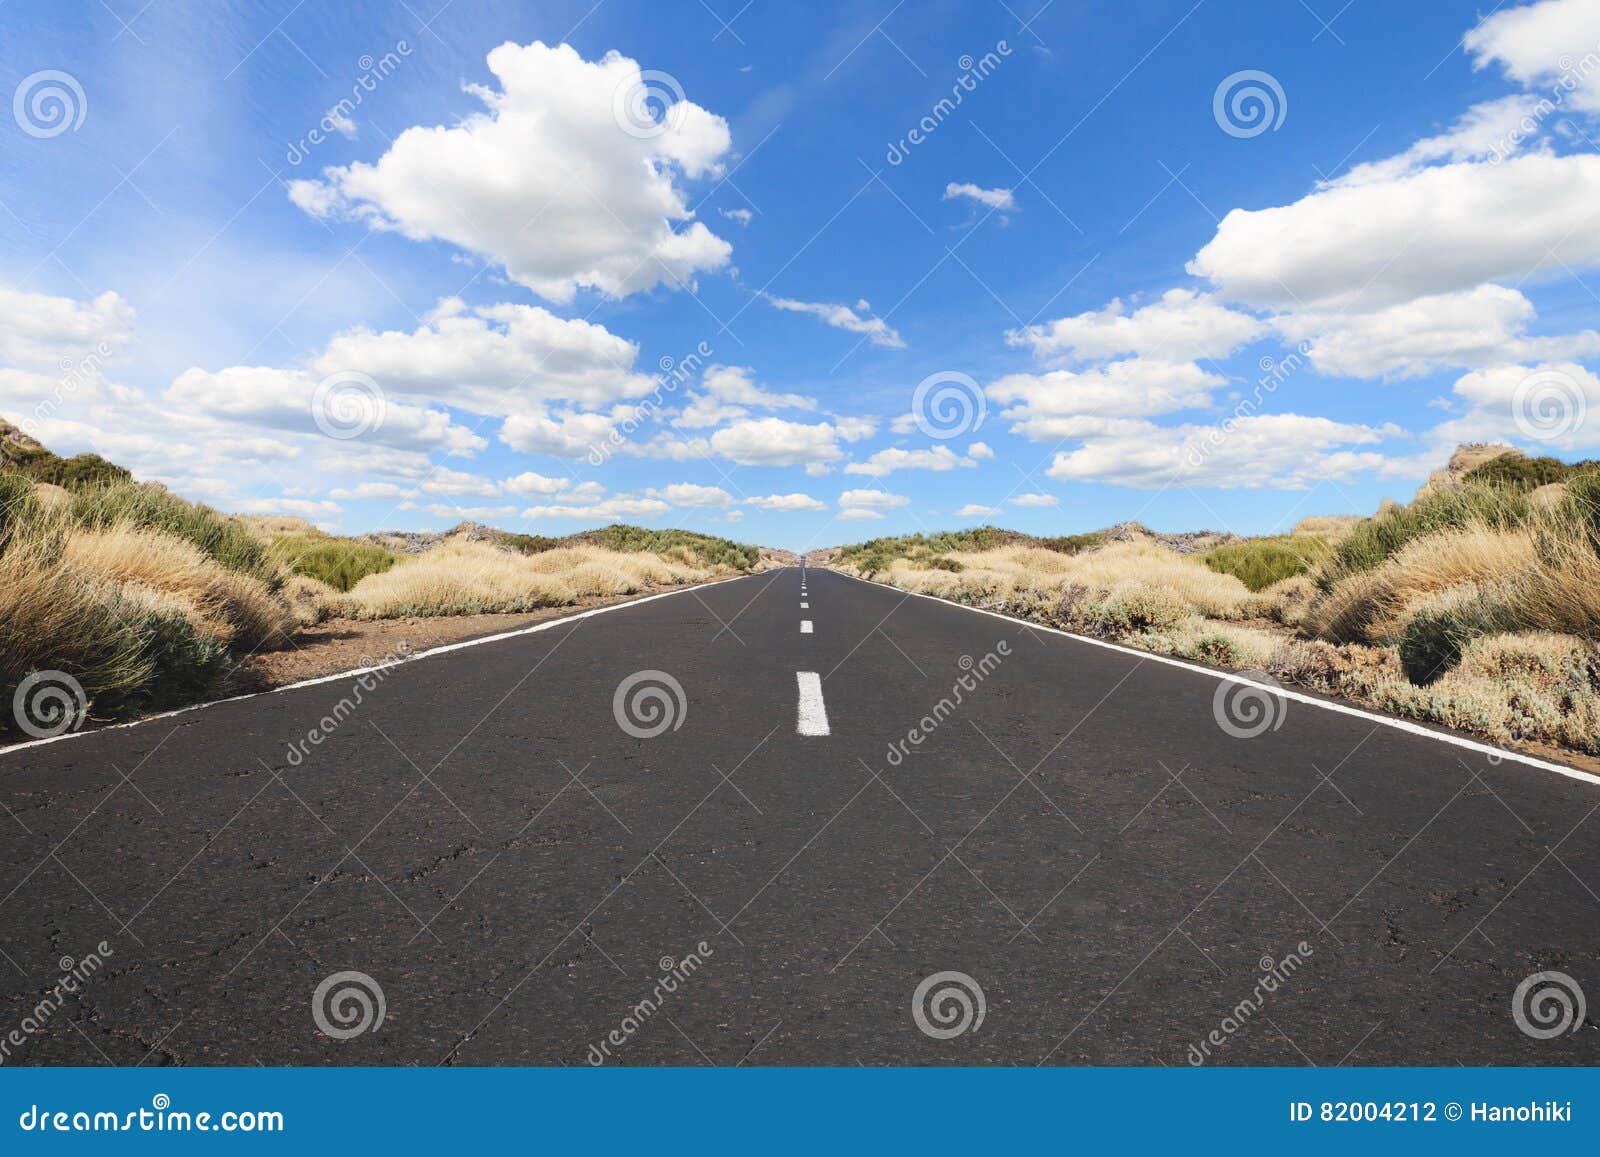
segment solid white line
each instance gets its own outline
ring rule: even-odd
[[[797,672],[798,698],[797,734],[809,736],[826,736],[830,734],[830,727],[822,692],[820,675],[815,672]]]
[[[809,603],[805,601],[801,601],[800,605],[801,609],[809,609]]]
[[[809,634],[813,633],[813,624],[811,620],[801,620],[800,625],[800,633],[805,634]]]
[[[1134,656],[1157,663],[1176,667],[1224,681],[1255,687],[1290,700],[1427,738],[1475,752],[1553,772],[1566,777],[1600,786],[1600,776],[1489,744],[1434,730],[1420,724],[1379,714],[1356,707],[1322,699],[1284,687],[1264,684],[1235,673],[1220,671],[1171,657],[1051,627],[1044,626],[989,610],[918,592],[912,592],[887,584],[839,572],[834,572],[864,584],[879,586],[906,596],[926,599],[1088,644]]]
[[[126,722],[0,747],[0,755],[53,743],[82,738],[108,731],[126,729],[223,704],[242,701],[350,678],[382,670],[386,671],[424,659],[452,652],[536,633],[603,613],[630,608],[660,599],[691,592],[701,587],[756,577],[752,574],[689,585],[627,601],[561,616],[522,628],[440,646],[414,654],[406,659],[386,665],[361,667],[300,681],[270,689],[195,704]]]

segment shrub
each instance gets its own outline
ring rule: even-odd
[[[1458,529],[1474,524],[1494,529],[1511,529],[1526,522],[1529,510],[1527,491],[1480,481],[1439,490],[1422,496],[1409,506],[1392,506],[1379,516],[1362,522],[1334,547],[1332,556],[1318,569],[1317,582],[1325,592],[1350,575],[1373,570],[1413,540],[1445,530]]]
[[[1580,474],[1600,472],[1600,461],[1582,461],[1570,464],[1549,456],[1531,458],[1518,454],[1502,454],[1470,470],[1463,476],[1464,480],[1508,485],[1529,490],[1553,483],[1564,482]]]
[[[258,536],[243,524],[233,521],[207,506],[189,503],[157,485],[128,483],[85,488],[74,492],[70,510],[76,522],[89,529],[105,529],[115,526],[157,529],[188,540],[225,567],[258,578],[276,592],[282,581],[282,574]]]
[[[1084,609],[1085,619],[1091,625],[1115,634],[1168,630],[1185,621],[1191,615],[1190,607],[1174,593],[1166,589],[1131,583],[1109,593]]]
[[[1204,555],[1203,561],[1210,570],[1238,577],[1250,591],[1257,592],[1285,579],[1308,572],[1332,553],[1326,541],[1318,536],[1304,534],[1258,538],[1219,547]]]
[[[340,592],[347,592],[366,575],[383,573],[395,564],[397,556],[380,546],[346,539],[310,534],[284,535],[272,541],[269,554],[295,574],[313,578]]]

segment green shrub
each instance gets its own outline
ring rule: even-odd
[[[1413,540],[1443,530],[1460,528],[1473,523],[1482,523],[1496,529],[1510,529],[1526,523],[1529,511],[1528,492],[1522,488],[1478,481],[1444,489],[1420,497],[1409,506],[1395,507],[1358,525],[1334,547],[1331,557],[1320,567],[1317,576],[1318,588],[1327,593],[1343,577],[1373,569]]]
[[[1549,456],[1531,458],[1518,454],[1506,454],[1490,460],[1464,474],[1464,480],[1510,485],[1530,490],[1548,484],[1567,481],[1580,474],[1600,472],[1600,461],[1582,461],[1570,464]]]
[[[1163,588],[1132,584],[1112,591],[1083,609],[1084,618],[1090,625],[1115,634],[1168,630],[1189,619],[1191,608],[1175,594]]]
[[[261,579],[273,593],[282,587],[282,574],[260,539],[245,526],[204,505],[192,504],[155,485],[124,483],[106,486],[86,487],[72,493],[71,514],[84,528],[103,529],[118,525],[159,529],[186,539],[227,568]]]
[[[270,555],[294,573],[314,578],[341,592],[347,592],[366,575],[384,573],[395,564],[398,556],[380,546],[345,539],[308,534],[292,534],[275,538],[269,549]]]
[[[1333,552],[1324,538],[1313,535],[1289,535],[1253,539],[1216,548],[1204,556],[1203,561],[1211,571],[1236,576],[1251,592],[1258,592],[1286,578],[1309,572]]]
[[[1431,683],[1456,666],[1469,645],[1478,638],[1515,629],[1515,616],[1508,607],[1483,594],[1469,594],[1461,597],[1440,599],[1418,608],[1404,624],[1398,646],[1399,659],[1408,679],[1419,687]]]
[[[637,553],[649,552],[664,556],[674,549],[688,550],[704,565],[722,565],[734,570],[745,571],[753,569],[760,561],[760,548],[726,539],[678,529],[655,530],[623,524],[614,525],[575,535],[561,543],[587,543],[614,550]]]

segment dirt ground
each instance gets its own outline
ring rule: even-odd
[[[244,661],[239,672],[240,690],[263,690],[375,664],[387,657],[397,657],[403,651],[414,655],[434,647],[502,633],[598,607],[634,601],[663,591],[645,591],[631,596],[586,597],[571,605],[523,613],[401,618],[382,620],[331,619],[314,627],[303,628],[292,645],[284,650],[254,654]],[[664,590],[684,590],[703,582]]]

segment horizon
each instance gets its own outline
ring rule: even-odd
[[[950,5],[861,16],[845,5],[676,14],[633,5],[452,3],[427,21],[401,5],[216,14],[149,8],[135,14],[13,0],[4,17],[32,40],[4,57],[13,100],[0,298],[0,412],[60,455],[92,452],[228,513],[295,515],[334,533],[446,529],[463,520],[558,537],[618,522],[695,531],[792,551],[989,523],[1044,537],[1133,521],[1174,531],[1284,532],[1305,516],[1372,513],[1384,498],[1406,499],[1460,442],[1493,441],[1569,460],[1600,452],[1593,289],[1600,231],[1600,14],[1576,0],[1478,10],[1453,0],[1407,11],[1153,2],[1139,10]]]

